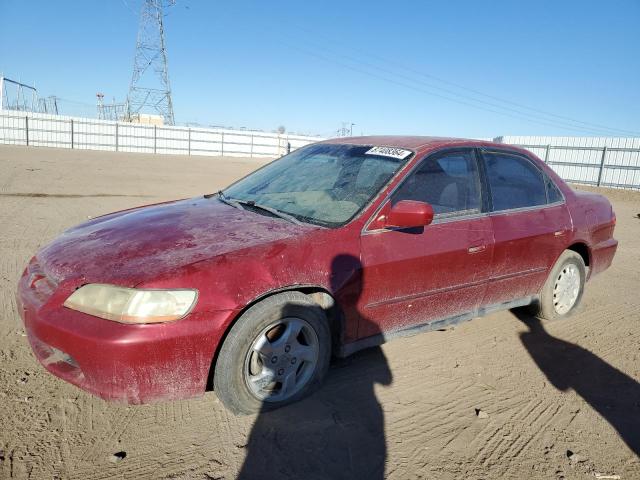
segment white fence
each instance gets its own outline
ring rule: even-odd
[[[277,157],[310,143],[321,140],[317,137],[271,133],[257,131],[216,128],[200,128],[147,125],[82,118],[12,111],[0,110],[0,144],[6,144],[81,149],[168,154],[259,157]]]
[[[640,189],[640,138],[582,137],[550,137],[522,136],[506,136],[495,138],[497,142],[521,146],[529,150],[538,156],[551,166],[562,178],[569,182],[609,187],[632,189]]]
[[[169,154],[256,157],[277,157],[310,143],[323,140],[319,137],[216,128],[200,128],[157,126],[12,111],[0,110],[0,144],[6,144],[99,150]],[[496,142],[521,146],[528,149],[545,161],[565,180],[575,183],[640,190],[640,138],[507,136],[495,138]]]

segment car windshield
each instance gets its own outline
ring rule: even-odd
[[[331,227],[343,225],[354,217],[379,191],[405,163],[412,153],[407,150],[356,145],[316,144],[298,150],[270,164],[242,179],[222,192],[222,198],[255,204],[277,210],[300,221]]]

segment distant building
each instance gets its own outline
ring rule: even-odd
[[[164,125],[164,119],[162,115],[157,115],[141,113],[135,113],[137,114],[132,114],[130,119],[131,123],[135,123],[160,126]]]

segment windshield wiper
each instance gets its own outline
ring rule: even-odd
[[[275,216],[281,218],[297,225],[303,225],[300,221],[291,215],[280,211],[272,207],[267,206],[259,204],[251,200],[227,199],[227,201],[236,203],[247,207],[265,211],[270,213]]]
[[[246,207],[262,210],[272,214],[272,215],[286,220],[297,225],[301,225],[304,224],[291,215],[280,211],[274,208],[259,204],[251,200],[244,200],[227,197],[221,189],[217,193],[204,195],[204,198],[210,198],[216,195],[221,202],[239,209],[246,209]]]

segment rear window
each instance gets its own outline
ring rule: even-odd
[[[559,202],[563,200],[563,196],[554,182],[546,175],[546,181],[547,197],[548,203],[554,203]]]
[[[547,196],[544,174],[528,160],[523,157],[506,153],[484,153],[488,185],[489,183],[493,211],[505,210],[543,205],[547,204]]]

